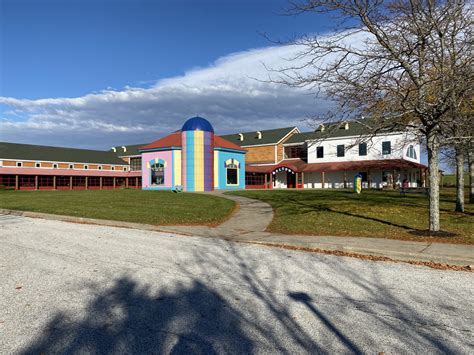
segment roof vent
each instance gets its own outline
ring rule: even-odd
[[[116,147],[113,147],[111,148],[113,152],[116,152],[116,150],[117,152]]]
[[[324,124],[320,124],[319,129],[321,132],[325,130],[325,128]]]
[[[347,121],[344,126],[345,130],[348,130],[349,128],[349,124]]]
[[[127,150],[126,146],[122,146],[121,148],[123,149],[123,152],[126,152]]]
[[[244,139],[244,137],[242,133],[239,133],[238,136],[240,141],[243,141]]]
[[[262,132],[260,131],[255,132],[257,133],[257,139],[262,139]]]

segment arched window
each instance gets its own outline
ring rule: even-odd
[[[226,175],[226,185],[238,185],[239,183],[239,172],[240,164],[237,160],[233,159],[229,159],[225,161]]]
[[[406,156],[413,159],[417,159],[416,151],[415,150],[413,146],[414,145],[410,145],[407,150]]]
[[[166,165],[164,160],[160,159],[156,159],[151,161],[150,161],[149,165],[150,169],[151,185],[160,186],[160,185],[164,185],[165,181],[165,169]]]

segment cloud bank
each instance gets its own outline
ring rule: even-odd
[[[4,97],[0,97],[0,104],[8,108],[0,115],[0,140],[15,142],[106,149],[114,145],[147,143],[180,128],[184,120],[197,114],[209,119],[218,134],[298,125],[301,129],[307,129],[302,121],[315,114],[328,111],[329,103],[317,99],[308,92],[272,83],[265,82],[269,74],[265,67],[279,68],[290,66],[288,60],[300,50],[295,46],[256,49],[235,53],[218,59],[209,67],[192,69],[181,76],[164,79],[147,88],[126,87],[121,90],[108,90],[73,98],[49,98],[33,100]]]

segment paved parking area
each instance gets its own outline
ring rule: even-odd
[[[221,239],[186,237],[148,231],[103,226],[85,225],[15,216],[0,216],[0,353],[234,353],[377,352],[396,353],[474,353],[472,328],[474,273],[443,271],[403,264],[375,262],[228,242]]]

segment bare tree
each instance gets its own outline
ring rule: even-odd
[[[319,95],[334,100],[338,109],[331,114],[342,118],[368,116],[373,117],[373,126],[369,128],[374,132],[393,126],[402,126],[419,134],[426,142],[429,170],[429,229],[433,232],[439,231],[439,154],[446,114],[452,107],[460,105],[473,82],[471,72],[466,76],[463,68],[472,67],[471,7],[466,1],[408,0],[302,0],[291,3],[290,13],[297,14],[310,12],[331,14],[341,20],[331,36],[306,36],[294,43],[303,49],[293,60],[295,64],[284,68],[272,68],[278,75],[271,77],[273,81],[293,86],[310,88]]]

